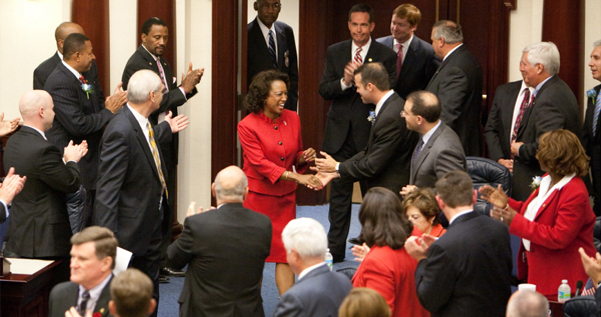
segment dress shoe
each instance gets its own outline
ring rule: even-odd
[[[362,245],[364,241],[361,241],[363,240],[359,238],[361,237],[355,237],[357,238],[352,238],[348,239],[348,242],[352,244],[358,245]]]
[[[185,271],[177,270],[174,269],[169,267],[165,267],[160,269],[160,275],[168,276],[173,277],[184,277],[185,275]]]
[[[170,283],[170,281],[169,277],[165,276],[159,276],[159,280],[158,280],[160,284],[163,284]]]

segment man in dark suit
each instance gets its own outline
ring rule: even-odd
[[[599,114],[601,110],[601,85],[597,85],[592,89],[587,92],[588,97],[587,100],[588,103],[581,139],[582,144],[590,158],[590,163],[591,171],[589,179],[592,183],[590,195],[594,197],[594,211],[597,216],[601,216],[601,124],[601,120],[598,120]],[[594,43],[594,48],[591,54],[591,59],[588,65],[591,69],[592,74],[594,79],[601,81],[601,39]]]
[[[438,239],[426,234],[421,237],[410,237],[405,244],[406,251],[418,261],[415,276],[417,292],[420,303],[434,316],[505,316],[505,308],[511,293],[511,285],[512,257],[509,232],[506,225],[487,216],[483,216],[473,211],[473,205],[477,199],[477,193],[468,174],[460,170],[448,173],[436,183],[437,201],[450,223],[446,233]]]
[[[353,83],[354,72],[362,63],[381,62],[387,70],[390,86],[394,86],[395,78],[396,56],[394,51],[371,39],[370,34],[375,26],[373,19],[373,10],[365,4],[358,4],[350,8],[348,26],[352,39],[332,45],[328,48],[325,71],[319,89],[320,95],[327,100],[333,100],[328,112],[322,151],[329,153],[335,160],[341,162],[351,158],[367,145],[371,126],[370,118],[374,118],[374,105],[363,103]],[[340,179],[334,179],[330,189],[330,207],[329,211],[330,229],[328,233],[329,247],[336,263],[344,260],[346,243],[350,222],[353,182]],[[364,183],[361,191],[366,191]]]
[[[28,179],[20,194],[13,198],[9,225],[7,231],[8,239],[4,256],[15,257],[62,260],[54,281],[58,283],[69,279],[69,255],[71,231],[67,209],[65,195],[76,191],[80,185],[80,172],[77,163],[87,152],[87,144],[74,145],[71,141],[62,155],[57,147],[46,139],[45,132],[52,126],[54,119],[52,98],[45,91],[36,90],[24,93],[19,103],[19,110],[24,121],[22,128],[7,140],[4,156],[4,165],[7,173],[14,166],[14,172]]]
[[[350,181],[365,180],[368,189],[372,187],[379,186],[387,188],[398,194],[401,189],[409,183],[409,171],[411,160],[411,154],[418,141],[418,134],[408,129],[404,119],[399,114],[403,110],[404,100],[397,95],[389,86],[388,75],[382,63],[369,63],[361,66],[355,70],[354,80],[359,94],[365,104],[376,104],[375,117],[366,148],[344,162],[338,162],[325,152],[321,152],[325,159],[316,158],[316,168],[320,173],[318,177],[325,177],[320,181],[325,185],[333,176]]]
[[[178,108],[197,93],[196,86],[204,73],[204,69],[192,70],[192,62],[180,86],[178,86],[170,64],[162,57],[168,41],[169,33],[165,22],[155,16],[143,22],[141,33],[142,44],[130,58],[126,65],[122,76],[123,88],[127,89],[130,78],[137,70],[146,69],[153,71],[160,77],[165,88],[164,95],[158,110],[154,111],[149,117],[151,124],[156,125],[163,121],[166,113],[170,110],[174,117],[178,115]],[[165,226],[168,230],[164,233],[161,245],[161,282],[169,279],[163,277],[168,275],[177,276],[183,276],[184,272],[171,269],[165,261],[165,252],[172,239],[172,226],[173,218],[176,213],[173,209],[175,205],[179,140],[177,132],[165,142],[161,142],[162,153],[169,178],[167,182],[167,189],[169,193],[169,208],[164,216]]]
[[[254,10],[257,11],[257,18],[248,24],[247,29],[248,34],[247,41],[247,82],[249,87],[255,75],[262,71],[273,69],[279,70],[289,76],[288,99],[285,104],[285,108],[293,111],[297,111],[298,91],[298,75],[297,54],[295,40],[292,28],[286,24],[277,20],[281,7],[280,0],[256,0],[254,3]]]
[[[409,185],[403,188],[400,194],[404,196],[417,187],[428,187],[433,188],[437,180],[450,171],[466,171],[467,167],[464,153],[458,137],[455,132],[441,121],[441,105],[437,98],[434,94],[424,91],[417,91],[409,95],[402,112],[409,130],[417,131],[421,136],[420,140],[412,154],[411,163]]]
[[[85,34],[83,28],[78,24],[71,22],[63,22],[55,29],[55,37],[57,45],[57,51],[54,55],[43,62],[34,70],[34,74],[33,89],[44,89],[45,83],[50,74],[53,72],[57,65],[61,63],[63,59],[63,48],[64,42],[67,36],[73,33]],[[97,67],[95,61],[93,61],[90,70],[82,73],[87,80],[94,85],[94,89],[97,93],[98,97],[103,101],[105,100],[98,76]]]
[[[533,88],[531,105],[525,110],[522,121],[517,132],[515,140],[510,145],[510,150],[514,157],[513,168],[513,197],[518,200],[525,201],[532,191],[530,185],[534,176],[540,176],[544,175],[536,157],[539,137],[546,132],[561,129],[566,129],[577,135],[580,135],[581,125],[577,100],[569,86],[558,77],[560,57],[557,47],[551,42],[541,42],[529,46],[524,49],[520,64],[520,68],[525,84]]]
[[[392,49],[397,53],[396,84],[393,88],[401,98],[406,99],[407,95],[413,91],[424,90],[440,65],[440,60],[436,55],[430,44],[414,35],[414,33],[418,26],[421,20],[421,12],[415,5],[406,3],[399,6],[393,11],[390,27],[392,35],[386,37],[378,38],[377,41]]]
[[[339,307],[344,299],[353,287],[348,277],[336,272],[332,272],[325,262],[325,254],[327,250],[327,239],[323,225],[311,218],[299,218],[291,221],[287,224],[282,233],[282,238],[287,254],[287,260],[298,279],[297,283],[293,286],[281,297],[272,316],[338,316]]]
[[[194,206],[191,205],[184,223],[184,232],[167,250],[169,260],[176,269],[188,265],[184,286],[178,302],[180,303],[180,316],[265,316],[261,295],[261,282],[265,260],[270,252],[272,228],[270,219],[266,216],[245,208],[242,205],[248,193],[248,181],[242,169],[231,165],[218,173],[212,186],[212,191],[219,208],[203,212],[201,207],[198,214],[194,214]]]
[[[481,118],[482,84],[483,78],[481,68],[478,61],[463,44],[463,34],[460,26],[451,21],[441,20],[434,24],[431,37],[433,49],[438,57],[442,58],[442,63],[428,85],[426,90],[435,94],[440,101],[442,108],[441,118],[443,122],[454,130],[460,139],[466,156],[481,156]]]
[[[128,104],[119,110],[107,126],[102,138],[98,181],[97,186],[98,190],[95,208],[96,221],[99,226],[107,227],[115,233],[121,247],[134,253],[129,267],[138,268],[152,279],[154,284],[154,297],[158,305],[158,282],[161,235],[166,231],[162,222],[168,204],[167,199],[169,194],[166,187],[167,171],[163,163],[159,141],[171,138],[171,134],[183,130],[188,124],[187,118],[181,115],[171,119],[171,112],[165,117],[165,121],[153,127],[148,120],[149,115],[158,109],[163,95],[163,85],[160,78],[153,71],[142,70],[135,73],[130,79],[128,90]]]
[[[113,277],[112,271],[115,265],[115,260],[118,242],[113,233],[105,227],[90,226],[75,234],[71,239],[72,246],[71,251],[71,272],[70,281],[59,284],[52,289],[49,299],[49,317],[62,317],[71,307],[75,307],[81,316],[85,316],[87,311],[91,311],[92,315],[107,316],[109,312],[108,304],[111,298],[110,293],[110,284]]]
[[[53,98],[56,116],[52,127],[47,133],[48,140],[54,143],[61,151],[71,140],[76,143],[86,140],[89,147],[89,153],[79,163],[81,174],[82,184],[86,191],[86,199],[84,208],[86,223],[91,225],[93,217],[92,209],[95,197],[99,158],[99,147],[103,129],[113,115],[126,101],[126,95],[118,86],[114,95],[107,98],[105,102],[99,95],[103,92],[95,90],[99,85],[94,78],[85,78],[84,73],[90,70],[95,57],[92,51],[92,45],[88,37],[79,33],[72,33],[65,39],[63,47],[63,61],[58,64],[46,82],[44,88]]]

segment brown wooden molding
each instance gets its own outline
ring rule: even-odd
[[[141,45],[141,28],[143,23],[148,19],[152,17],[157,17],[164,21],[169,31],[169,39],[162,57],[166,59],[172,67],[174,71],[174,75],[180,79],[176,72],[175,73],[177,63],[176,54],[177,43],[176,42],[176,23],[175,0],[137,0],[137,31],[136,35],[137,39],[137,46]]]
[[[112,91],[110,88],[110,41],[109,18],[109,0],[77,0],[72,2],[72,14],[71,21],[79,24],[84,30],[86,35],[89,37],[92,44],[98,71],[98,75],[101,82],[102,88],[105,95],[110,95]]]
[[[506,7],[510,10],[516,10],[517,8],[517,0],[504,0],[503,2]]]

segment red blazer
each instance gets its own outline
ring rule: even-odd
[[[367,287],[375,290],[382,295],[392,310],[392,316],[395,317],[405,316],[410,317],[430,316],[428,311],[422,307],[417,296],[414,275],[417,264],[417,261],[408,254],[404,248],[394,250],[388,246],[381,247],[374,244],[358,268],[352,280],[354,287]]]
[[[296,171],[301,174],[306,170],[306,163],[298,167],[297,162],[303,152],[303,146],[301,137],[300,120],[296,112],[284,109],[279,118],[274,121],[266,116],[262,112],[248,114],[238,125],[238,133],[243,152],[244,163],[243,170],[248,178],[249,190],[267,195],[282,196],[288,194],[296,190],[297,184],[292,181],[278,181],[284,170],[292,171],[292,166],[296,164]]]
[[[537,291],[556,300],[557,291],[562,279],[568,279],[568,283],[574,293],[578,280],[586,281],[588,277],[584,270],[578,250],[582,246],[589,256],[593,256],[597,253],[593,243],[593,229],[596,218],[590,205],[588,192],[581,177],[577,176],[560,189],[552,193],[542,205],[533,221],[529,221],[523,216],[529,204],[539,194],[539,189],[535,190],[525,203],[509,199],[509,205],[519,213],[515,215],[509,229],[510,233],[531,241],[530,251],[526,251],[527,262],[523,262],[523,256],[518,256],[518,279],[524,279],[527,275],[528,283],[537,285]],[[525,250],[522,244],[519,254],[523,254]]]

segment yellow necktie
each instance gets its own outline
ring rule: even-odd
[[[151,149],[155,164],[157,168],[160,180],[167,197],[168,197],[168,195],[165,178],[161,167],[161,163],[159,154],[154,137],[154,131],[149,121],[147,124],[149,135],[149,139],[151,147]]]

